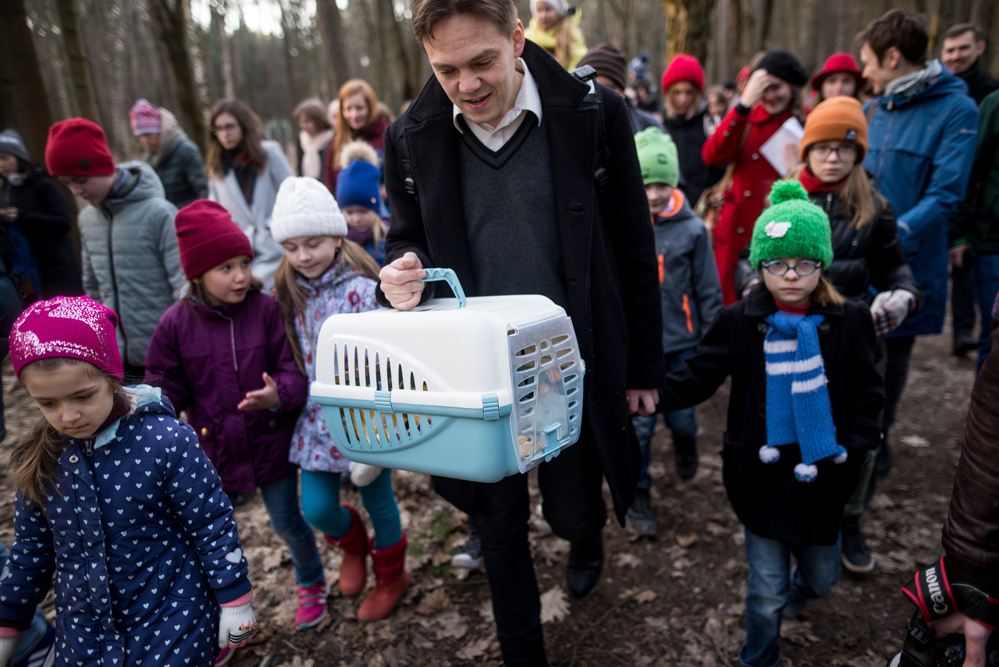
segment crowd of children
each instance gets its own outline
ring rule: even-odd
[[[366,591],[369,557],[377,581],[357,610],[358,620],[372,621],[388,617],[411,584],[405,565],[407,543],[389,469],[351,463],[339,452],[307,387],[316,379],[316,347],[322,325],[331,315],[373,311],[388,227],[378,151],[365,141],[336,139],[311,106],[312,132],[302,131],[308,177],[294,177],[278,144],[261,140],[259,119],[243,104],[229,100],[213,108],[206,188],[216,201],[197,199],[176,211],[154,169],[144,162],[114,163],[99,125],[75,118],[52,126],[45,155],[49,172],[90,205],[79,214],[85,296],[57,296],[31,304],[9,333],[14,373],[42,414],[34,430],[12,451],[16,539],[9,553],[0,544],[0,666],[79,664],[221,665],[257,633],[249,571],[232,512],[240,496],[259,490],[272,527],[291,552],[298,598],[296,629],[313,628],[326,618],[329,587],[314,529],[343,554],[337,584],[346,597]],[[925,296],[907,261],[892,208],[864,169],[870,119],[854,95],[861,78],[853,58],[832,57],[810,81],[820,101],[806,117],[797,92],[808,77],[793,55],[777,50],[765,55],[726,118],[712,118],[699,62],[685,55],[672,60],[663,78],[667,126],[684,144],[654,125],[634,135],[655,243],[667,370],[657,406],[670,430],[678,477],[691,480],[698,470],[696,408],[731,377],[722,474],[729,501],[743,525],[749,570],[742,665],[779,665],[781,623],[836,587],[842,564],[859,571],[871,569],[849,552],[862,543],[859,520],[872,489],[869,481],[895,406],[885,406],[886,336],[921,309]],[[567,67],[580,59],[577,19],[563,0],[536,0],[531,29]],[[714,238],[694,209],[711,167],[739,160],[745,150],[755,156],[728,175],[745,191],[741,203],[727,197]],[[639,536],[656,536],[648,470],[657,415],[632,417],[642,454],[642,475],[626,521]],[[755,154],[791,118],[803,119],[803,135],[781,178]],[[365,104],[351,128],[359,133],[380,118],[363,86],[340,94],[348,116],[355,97]],[[159,137],[165,116],[146,102],[132,110],[133,127]],[[345,472],[358,488],[373,534],[358,509],[339,501]],[[55,626],[50,626],[38,607],[52,587],[56,598]],[[187,139],[173,125],[165,143],[175,148]],[[685,163],[694,198],[681,186]]]

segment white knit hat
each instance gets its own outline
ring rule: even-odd
[[[559,16],[564,16],[568,13],[569,7],[568,0],[531,0],[531,6],[532,14],[537,15],[537,4],[540,2],[544,2],[553,8]]]
[[[279,189],[273,209],[270,227],[271,233],[276,242],[281,243],[292,238],[312,236],[345,236],[348,232],[346,220],[333,196],[325,186],[316,179],[307,177],[289,177],[284,180]]]

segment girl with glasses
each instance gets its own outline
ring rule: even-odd
[[[841,531],[844,507],[856,488],[867,453],[879,445],[881,434],[878,416],[884,401],[883,381],[875,363],[876,337],[870,308],[842,296],[824,275],[835,263],[828,217],[797,181],[779,181],[769,196],[772,204],[755,222],[750,260],[763,279],[745,298],[719,312],[693,356],[667,378],[658,409],[666,412],[690,407],[711,397],[730,375],[732,379],[727,425],[723,446],[723,477],[728,497],[744,528],[749,573],[746,600],[746,640],[739,653],[740,664],[749,667],[777,667],[781,662],[779,635],[782,618],[799,616],[810,600],[827,596],[837,584],[841,568]]]
[[[837,290],[848,299],[870,307],[879,336],[879,358],[884,357],[885,343],[880,337],[900,325],[905,318],[916,313],[922,304],[923,294],[914,278],[898,236],[895,215],[888,201],[877,192],[862,164],[868,145],[866,120],[859,101],[845,96],[837,96],[820,103],[807,118],[800,150],[803,163],[788,176],[798,179],[808,192],[811,202],[823,208],[829,220],[835,262],[829,267],[822,267],[822,273]],[[873,559],[859,524],[860,516],[874,489],[870,480],[874,465],[873,457],[866,466],[856,495],[847,506],[843,540],[843,564],[852,571],[864,573],[873,570]],[[736,290],[745,296],[760,279],[746,258],[736,267]],[[894,418],[894,407],[890,399],[885,408],[884,423],[887,430]],[[887,368],[886,384],[898,376],[897,369]]]

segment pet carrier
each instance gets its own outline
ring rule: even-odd
[[[332,316],[323,324],[317,347],[316,381],[311,386],[311,396],[319,405],[336,446],[345,457],[356,462],[473,481],[493,482],[548,461],[578,440],[582,413],[584,368],[571,321],[563,309],[541,295],[525,295],[466,298],[452,269],[428,269],[426,281],[445,280],[457,298],[433,299],[410,311],[385,310]]]

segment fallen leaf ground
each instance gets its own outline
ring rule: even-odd
[[[567,600],[563,582],[568,543],[554,536],[538,512],[532,514],[530,534],[543,601],[549,663],[566,667],[608,665],[703,667],[738,665],[737,652],[744,637],[743,616],[747,570],[742,549],[742,529],[728,505],[721,482],[719,452],[728,394],[724,389],[699,409],[701,468],[694,481],[680,482],[675,475],[668,432],[658,431],[654,442],[653,497],[660,524],[658,540],[635,540],[614,523],[605,528],[607,562],[603,580],[593,594],[581,603]],[[236,667],[324,667],[328,666],[405,667],[424,665],[500,665],[499,652],[485,573],[465,572],[450,567],[450,556],[464,544],[464,516],[433,493],[426,476],[397,471],[394,483],[411,546],[407,562],[414,582],[398,610],[383,622],[366,624],[355,620],[358,600],[341,597],[334,582],[341,558],[335,550],[321,544],[332,589],[327,620],[313,630],[298,633],[291,624],[297,606],[289,553],[272,533],[258,495],[235,512],[250,567],[261,634],[249,647],[239,650],[230,664]],[[875,572],[864,578],[845,573],[831,598],[814,603],[798,621],[785,621],[782,642],[786,666],[881,667],[899,644],[910,609],[897,589],[915,569],[934,560],[940,552],[939,538],[959,454],[973,374],[974,362],[949,356],[949,335],[920,339],[915,348],[908,386],[893,435],[894,470],[882,483],[863,524],[878,558]],[[9,437],[0,451],[0,472],[6,468],[9,444],[25,434],[38,415],[13,377],[8,361],[3,370]],[[12,480],[0,478],[0,539],[12,543]],[[356,491],[347,490],[341,500],[361,507]]]

